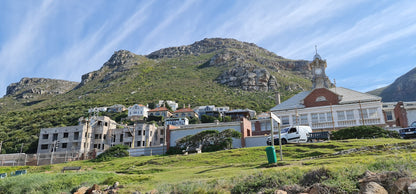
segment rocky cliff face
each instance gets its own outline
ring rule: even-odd
[[[79,82],[74,82],[61,80],[41,78],[22,78],[19,82],[10,84],[7,88],[6,96],[13,96],[17,98],[28,99],[34,98],[39,96],[54,95],[62,94],[67,92],[73,89]]]
[[[416,101],[416,68],[415,68],[410,71],[396,79],[392,84],[388,86],[383,89],[379,89],[372,91],[368,92],[371,94],[378,95],[382,97],[382,101],[386,102],[403,101]]]
[[[124,50],[120,50],[115,52],[107,62],[103,64],[102,68],[99,70],[87,73],[82,76],[82,80],[81,83],[75,88],[78,88],[95,79],[100,79],[101,83],[106,81],[115,79],[121,76],[123,72],[128,71],[132,66],[139,65],[140,61],[138,58],[139,56],[129,51]]]
[[[294,74],[309,79],[313,78],[308,66],[308,61],[304,60],[289,60],[275,54],[255,45],[256,44],[242,42],[232,39],[212,38],[214,39],[205,39],[188,46],[174,47],[159,50],[147,55],[148,58],[153,59],[173,58],[188,55],[197,55],[215,52],[216,54],[201,67],[224,67],[226,68],[216,80],[219,83],[232,87],[240,88],[247,91],[271,91],[278,90],[281,86],[276,78],[277,74],[283,77],[287,76],[285,72],[289,71]],[[302,89],[294,87],[293,89]],[[295,86],[296,84],[291,84]]]

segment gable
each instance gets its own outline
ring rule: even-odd
[[[329,90],[325,88],[319,88],[314,90],[309,94],[309,95],[304,98],[304,102],[305,107],[313,107],[322,106],[335,105],[339,104],[339,102],[340,100],[338,95]]]

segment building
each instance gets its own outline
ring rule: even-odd
[[[172,116],[172,113],[165,107],[158,107],[154,109],[148,111],[148,115],[151,116],[163,116],[164,118],[168,118]]]
[[[169,118],[165,119],[165,121],[164,125],[166,126],[171,125],[175,126],[184,125],[189,125],[189,119],[185,117],[186,118],[177,118],[171,117],[173,118]]]
[[[105,107],[97,107],[93,108],[90,108],[88,111],[88,113],[94,113],[103,112],[107,112],[107,109],[109,108]]]
[[[410,102],[383,102],[383,105],[382,105],[385,118],[387,126],[390,127],[394,127],[392,128],[399,127],[404,128],[409,126],[412,122],[416,121],[416,101],[412,101]]]
[[[317,52],[314,59],[309,65],[313,75],[313,90],[301,92],[270,110],[281,119],[283,127],[292,125],[308,125],[315,131],[335,130],[336,129],[364,125],[372,125],[385,126],[385,121],[382,109],[382,103],[380,97],[340,87],[332,87],[328,80],[327,76],[325,75],[326,61],[321,59]]]
[[[215,107],[215,105],[209,105],[205,106],[199,106],[194,108],[194,111],[198,114],[199,118],[203,115],[205,115],[217,117],[223,117],[225,112],[228,111],[229,111],[230,108],[226,106],[222,107]]]
[[[256,112],[254,110],[246,109],[236,109],[229,111],[225,112],[225,116],[227,116],[231,117],[231,120],[234,121],[240,120],[242,118],[252,119],[256,117]]]
[[[137,124],[133,126],[127,126],[118,124],[108,117],[93,117],[90,119],[86,119],[81,117],[79,121],[79,125],[75,126],[51,128],[41,129],[38,145],[37,153],[63,152],[82,155],[90,153],[91,151],[100,152],[104,151],[110,147],[120,144],[126,145],[132,148],[154,146],[164,144],[165,138],[164,127],[157,128],[154,124]]]
[[[128,110],[128,119],[133,120],[145,120],[148,116],[148,112],[150,109],[146,106],[139,104],[134,104],[134,105],[129,107]]]
[[[192,119],[194,118],[198,118],[198,114],[192,109],[191,109],[189,104],[187,108],[185,108],[185,107],[181,109],[174,111],[173,116],[177,118],[188,118]]]
[[[115,112],[113,113],[118,112],[122,112],[126,110],[127,110],[125,106],[120,104],[118,104],[108,107],[107,111],[110,112]]]
[[[176,101],[172,101],[168,100],[168,101],[161,100],[160,99],[157,105],[158,107],[162,107],[165,106],[165,102],[170,108],[171,106],[171,110],[173,111],[176,111],[178,108],[178,103],[174,102]]]

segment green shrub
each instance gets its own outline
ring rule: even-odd
[[[332,133],[332,137],[331,138],[335,140],[348,139],[353,139],[357,138],[359,139],[380,138],[399,138],[398,132],[394,131],[388,131],[380,127],[374,126],[354,126],[356,127],[351,127],[342,129],[338,131]]]
[[[129,152],[127,151],[129,148],[128,146],[122,145],[117,145],[110,148],[101,154],[99,155],[94,159],[92,160],[96,162],[107,161],[111,160],[115,158],[129,156]]]

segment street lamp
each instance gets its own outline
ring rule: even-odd
[[[59,145],[59,141],[55,140],[53,143],[52,151],[51,156],[50,163],[52,166],[53,162],[53,158],[54,152],[55,152],[58,145]]]

